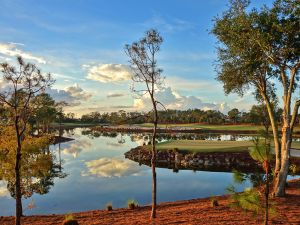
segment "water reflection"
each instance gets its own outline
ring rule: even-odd
[[[83,176],[96,175],[94,176],[103,177],[115,177],[134,176],[141,175],[143,170],[142,168],[132,161],[125,160],[116,158],[99,158],[101,159],[93,160],[85,162],[86,168],[87,166],[87,171],[82,173]]]
[[[87,140],[74,140],[70,145],[69,147],[65,148],[64,148],[62,152],[67,155],[72,155],[75,159],[83,150],[88,149],[89,149],[91,145],[89,141]]]
[[[3,181],[0,181],[0,197],[5,197],[9,198],[10,196],[10,194],[7,188],[7,182]]]
[[[23,201],[26,206],[33,198],[37,207],[25,214],[47,214],[58,213],[62,214],[72,212],[88,210],[92,210],[104,208],[107,202],[113,202],[114,207],[124,207],[128,199],[135,199],[142,205],[151,203],[151,171],[148,166],[142,165],[124,158],[124,153],[131,149],[149,141],[150,134],[125,134],[121,135],[114,132],[108,133],[91,132],[90,129],[81,128],[64,131],[64,136],[76,139],[74,141],[66,142],[55,146],[51,146],[48,154],[52,156],[51,160],[56,166],[55,171],[69,174],[63,179],[58,179],[57,174],[49,180],[45,179],[42,183],[52,183],[49,188],[39,192],[49,192],[45,195],[33,193],[30,199]],[[158,202],[172,201],[210,196],[224,194],[226,187],[232,183],[232,173],[227,173],[197,171],[197,174],[191,170],[183,170],[178,173],[173,173],[173,169],[158,168],[157,172],[158,178]],[[10,192],[6,189],[8,183],[2,182],[0,185],[0,215],[14,215],[14,201],[10,196]],[[213,134],[197,135],[191,134],[182,136],[178,134],[161,134],[160,141],[183,138],[189,138],[200,139],[207,138],[222,139],[228,137]],[[244,187],[251,185],[248,181],[242,185],[236,190],[243,190]],[[60,170],[60,163],[63,163],[63,170]],[[236,141],[243,137],[237,136]],[[36,183],[35,178],[31,182]]]

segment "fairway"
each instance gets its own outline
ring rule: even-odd
[[[251,141],[220,141],[200,140],[172,140],[174,141],[169,141],[157,144],[157,149],[160,150],[171,150],[176,148],[181,151],[200,152],[229,152],[246,151],[250,150],[248,148],[253,146],[253,142]],[[291,147],[295,149],[300,149],[300,142],[293,142]]]
[[[207,130],[234,131],[255,131],[263,128],[263,126],[249,125],[245,124],[247,125],[217,125],[203,124],[195,123],[192,123],[188,124],[159,124],[158,127],[161,128],[170,128],[177,129],[175,128],[182,129],[202,129]],[[153,127],[153,124],[149,123],[146,123],[142,124],[135,124],[135,126],[140,127],[149,128]]]
[[[179,150],[183,151],[183,150],[187,151],[196,152],[229,152],[244,151],[248,151],[248,147],[250,147],[253,145],[252,141],[219,141],[197,140],[173,140],[175,141],[170,141],[158,144],[157,147],[158,150],[168,150],[176,148]]]

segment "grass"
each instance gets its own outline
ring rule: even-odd
[[[168,141],[156,144],[157,150],[171,150],[176,148],[180,151],[199,152],[234,152],[249,151],[249,147],[253,147],[253,145],[254,145],[252,141],[221,141],[201,140],[170,140],[172,141]],[[299,149],[300,151],[300,142],[292,142],[292,148]],[[146,147],[150,149],[152,145],[147,145]]]
[[[82,127],[87,126],[95,126],[95,124],[85,123],[76,123],[68,122],[66,123],[60,123],[62,124],[58,123],[53,123],[49,126],[57,127],[61,126],[62,127],[73,127],[80,126],[78,127],[84,126]]]
[[[249,131],[247,130],[255,131],[263,128],[263,126],[249,125],[245,124],[241,125],[216,125],[204,124],[194,123],[191,123],[187,124],[166,124],[159,124],[158,127],[161,128],[179,128],[196,129],[215,130],[238,131]],[[150,128],[154,125],[150,123],[145,123],[143,124],[136,124],[135,126],[143,127],[148,128]]]
[[[159,124],[158,127],[161,128],[180,128],[185,129],[183,128],[190,129],[200,129],[211,130],[230,131],[257,131],[261,129],[264,129],[264,127],[260,125],[243,124],[231,125],[213,125],[209,124],[193,123],[187,123],[185,124]],[[140,127],[149,128],[153,127],[153,123],[144,123],[142,124],[135,124],[135,126]],[[295,126],[294,131],[300,131],[300,126]],[[270,132],[272,131],[270,126]]]
[[[157,149],[160,150],[168,150],[177,148],[180,151],[202,152],[229,152],[244,151],[248,151],[248,147],[254,146],[253,145],[252,141],[219,141],[197,140],[172,140],[174,141],[169,141],[157,144]]]

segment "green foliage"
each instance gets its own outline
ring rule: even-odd
[[[262,163],[265,161],[271,162],[270,161],[272,156],[271,155],[270,149],[270,145],[264,143],[257,137],[256,137],[253,139],[254,147],[250,148],[251,149],[250,154],[253,159]]]
[[[295,164],[291,164],[289,167],[289,171],[292,176],[295,176],[297,173],[297,166]]]
[[[240,193],[237,193],[234,188],[233,186],[227,189],[227,191],[231,194],[231,202],[230,206],[235,207],[237,207],[243,209],[243,210],[253,212],[255,215],[261,213],[261,209],[263,208],[263,204],[261,202],[259,192],[253,189],[245,189],[244,192]]]
[[[244,173],[242,173],[237,170],[233,170],[232,173],[233,171],[233,179],[235,183],[240,184],[244,183],[246,181],[247,177]]]

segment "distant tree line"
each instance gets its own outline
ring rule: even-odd
[[[176,123],[180,124],[185,123],[196,123],[219,124],[239,124],[243,123],[259,125],[268,125],[269,121],[266,110],[265,106],[261,104],[262,105],[253,105],[251,109],[247,112],[241,112],[236,108],[230,110],[227,114],[223,114],[222,112],[215,110],[187,109],[189,110],[174,110],[170,109],[163,111],[158,111],[159,119],[159,123]],[[83,123],[87,123],[128,124],[135,124],[148,123],[152,122],[152,113],[138,112],[128,112],[121,110],[117,112],[105,113],[93,112],[86,114],[82,115],[80,120],[74,118],[73,122],[78,121]],[[278,108],[276,111],[276,120],[281,123],[282,108]]]
[[[64,102],[56,102],[48,93],[42,93],[35,96],[31,101],[32,112],[29,121],[30,126],[37,129],[43,133],[47,133],[51,124],[54,123],[69,123],[110,124],[132,124],[151,123],[153,119],[152,113],[140,112],[127,112],[123,110],[108,113],[92,112],[81,116],[81,118],[76,118],[73,112],[64,113],[63,108],[68,105]],[[180,124],[187,123],[225,124],[241,124],[245,123],[249,124],[269,126],[270,122],[265,105],[261,104],[257,105],[253,105],[248,112],[242,112],[235,108],[232,109],[226,114],[216,110],[203,110],[199,109],[177,110],[170,109],[162,111],[158,111],[159,119],[159,123],[176,123]],[[1,123],[9,123],[10,114],[10,110],[2,104],[0,104],[0,113]],[[282,116],[282,109],[277,107],[275,115],[276,120],[280,125]]]

